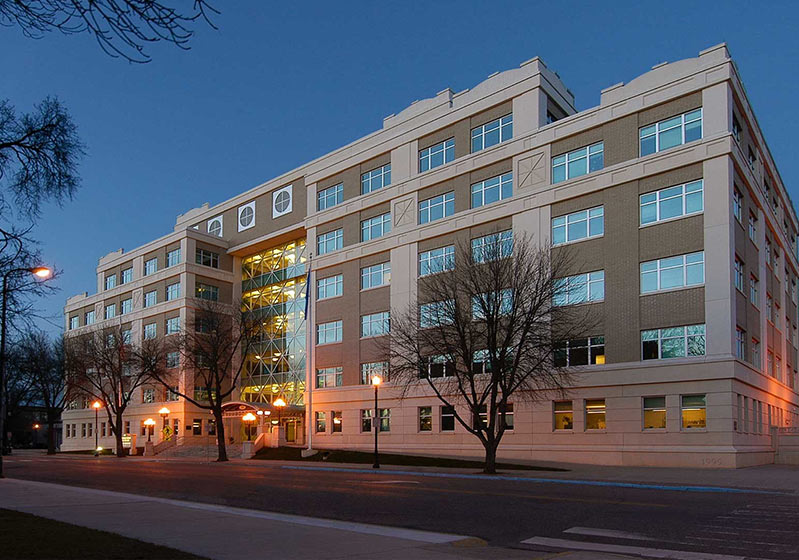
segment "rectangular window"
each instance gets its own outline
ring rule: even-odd
[[[391,232],[391,214],[389,212],[384,214],[361,221],[361,242],[379,238]]]
[[[166,353],[166,367],[170,369],[179,367],[180,359],[180,353],[176,351]]]
[[[428,406],[424,407],[418,407],[418,430],[421,432],[432,432],[432,407]]]
[[[419,224],[423,224],[438,220],[450,216],[454,214],[454,191],[434,197],[419,202]]]
[[[555,401],[553,404],[553,426],[554,430],[573,430],[573,414],[572,401]]]
[[[361,423],[361,432],[372,432],[372,427],[373,409],[361,409],[360,413]]]
[[[513,293],[512,289],[504,289],[497,293],[486,293],[472,296],[472,316],[473,320],[485,320],[487,316],[496,316],[507,315],[511,313],[513,309]],[[449,315],[454,317],[454,312],[450,311]]]
[[[682,427],[684,430],[695,429],[702,429],[706,428],[706,396],[704,395],[685,395],[681,396],[681,409]]]
[[[202,435],[202,419],[193,419],[192,426],[192,434],[195,435]]]
[[[421,173],[445,164],[455,159],[454,151],[455,141],[454,137],[419,151],[419,172]]]
[[[578,149],[552,158],[552,182],[553,184],[572,179],[593,172],[603,169],[604,165],[604,143],[600,142],[595,144]]]
[[[343,202],[343,182],[324,189],[317,192],[317,210],[320,211],[330,208]]]
[[[751,241],[757,246],[757,225],[758,219],[754,214],[750,213],[749,215],[748,228],[748,234]]]
[[[734,265],[734,285],[736,289],[742,293],[744,293],[744,264],[736,255]]]
[[[130,329],[126,329],[121,331],[122,337],[122,343],[126,345],[131,345],[132,343],[132,330]]]
[[[116,274],[112,274],[105,277],[105,290],[109,290],[115,288],[116,286]]]
[[[179,386],[173,386],[166,391],[166,401],[171,402],[178,402],[180,398],[179,394]],[[173,433],[177,434],[177,424],[178,420],[174,419],[175,424],[175,428]]]
[[[211,301],[219,301],[219,287],[217,286],[209,285],[197,282],[195,289],[195,297],[206,300]]]
[[[503,407],[500,403],[499,408],[499,420],[501,424],[503,424],[506,430],[511,431],[514,429],[514,409],[512,403],[508,403]]]
[[[759,369],[761,366],[760,343],[756,338],[751,338],[752,358],[752,363]]]
[[[702,108],[652,124],[641,128],[639,133],[640,141],[640,156],[645,156],[678,146],[702,138]]]
[[[419,253],[419,276],[425,276],[454,269],[454,245],[451,245]]]
[[[155,389],[151,388],[146,388],[142,390],[142,403],[151,403],[155,402]]]
[[[196,251],[196,255],[195,262],[200,265],[218,269],[219,267],[219,255],[220,254],[203,249],[198,248]]]
[[[156,338],[157,334],[157,323],[150,323],[143,326],[143,339],[147,340]]]
[[[554,305],[570,305],[591,302],[604,301],[604,271],[600,270],[555,280],[555,288],[556,292],[553,299]]]
[[[455,418],[454,407],[450,406],[440,406],[440,421],[441,419],[440,430],[443,432],[450,432],[455,430]]]
[[[771,295],[767,293],[766,296],[766,317],[768,321],[773,323],[773,300]]]
[[[572,340],[556,343],[554,351],[554,365],[560,367],[603,364],[605,363],[605,344],[603,336],[592,337]]]
[[[317,254],[322,255],[333,251],[342,249],[343,245],[343,229],[337,229],[317,236]]]
[[[180,331],[180,317],[171,317],[166,320],[166,335],[178,334]]]
[[[513,176],[511,171],[500,176],[497,176],[471,185],[471,208],[476,208],[512,197]]]
[[[664,395],[659,397],[643,397],[643,430],[666,429],[666,400]]]
[[[361,268],[361,290],[364,290],[389,284],[391,275],[391,267],[390,262],[387,262]]]
[[[593,208],[577,212],[563,216],[556,217],[552,219],[552,241],[553,245],[557,245],[595,237],[601,237],[604,233],[604,210],[603,206]]]
[[[391,409],[379,409],[379,428],[380,432],[390,432]]]
[[[331,411],[331,433],[342,433],[342,411]]]
[[[742,224],[742,196],[740,192],[735,188],[733,194],[733,213],[735,218]]]
[[[506,258],[511,256],[513,251],[513,241],[512,230],[508,230],[493,234],[477,238],[471,239],[472,257],[476,263],[481,263],[502,258]]]
[[[132,282],[133,278],[133,267],[121,270],[121,274],[120,283],[125,284]]]
[[[341,296],[343,292],[343,274],[336,275],[317,280],[317,299],[320,300]]]
[[[326,413],[317,411],[315,414],[315,431],[318,433],[322,433],[326,432]]]
[[[426,362],[421,367],[420,378],[434,378],[451,377],[454,373],[454,362],[447,356],[441,355],[427,357]]]
[[[86,425],[87,424],[83,423],[81,425],[81,437],[87,437],[87,430]]]
[[[471,152],[474,153],[500,143],[511,139],[513,135],[512,124],[512,113],[475,128],[471,130]]]
[[[126,314],[132,312],[133,308],[133,302],[132,298],[129,298],[125,299],[120,302],[121,310],[121,314]]]
[[[667,328],[642,331],[642,360],[705,356],[705,324]]]
[[[95,320],[95,315],[94,311],[89,311],[85,313],[85,318],[84,325],[88,326],[94,324]]]
[[[361,194],[366,194],[390,185],[391,181],[391,165],[390,163],[362,174],[361,179]]]
[[[643,294],[666,290],[700,285],[704,284],[704,252],[691,253],[693,254],[682,255],[640,263],[640,270],[641,293]]]
[[[389,370],[388,362],[370,362],[361,364],[361,384],[370,385],[373,376],[379,376],[383,383],[388,382],[389,378],[388,374]]]
[[[335,367],[321,368],[316,370],[316,388],[322,388],[340,386],[342,385],[343,369],[341,366]]]
[[[389,333],[390,327],[390,319],[389,312],[381,312],[378,313],[361,316],[361,338],[365,338],[384,335]]]
[[[768,352],[767,350],[767,374],[773,377],[775,376],[774,367],[774,356],[773,352],[769,350]]]
[[[754,169],[757,159],[756,153],[753,151],[751,145],[748,149],[748,162],[751,168]]]
[[[69,328],[70,330],[77,329],[79,326],[79,317],[75,316],[74,316],[70,318],[69,324]]]
[[[733,114],[732,119],[732,134],[736,141],[740,142],[741,126],[735,114]]]
[[[736,331],[736,357],[742,360],[746,360],[746,331],[737,326]]]
[[[104,317],[106,320],[112,318],[116,316],[116,304],[110,304],[105,306],[104,311]]]
[[[700,180],[640,195],[640,225],[645,225],[699,213],[703,212],[703,180]]]
[[[454,310],[454,300],[446,300],[448,301],[432,302],[426,303],[419,306],[419,319],[421,328],[430,328],[445,325],[449,325],[453,324]]]
[[[153,306],[157,304],[157,291],[153,290],[145,293],[144,296],[144,301],[143,305],[145,308]]]
[[[757,278],[753,276],[750,276],[750,302],[755,306],[759,307],[759,282]]]
[[[342,338],[342,320],[330,322],[317,325],[317,344],[324,344],[341,342]]]
[[[148,260],[144,262],[144,274],[145,276],[153,274],[158,271],[158,262],[157,258],[153,258]]]
[[[172,250],[167,253],[167,267],[171,267],[180,264],[181,260],[181,252],[180,247],[176,249]]]
[[[177,282],[166,286],[166,301],[172,301],[178,299],[181,295],[181,283]]]
[[[585,401],[585,430],[602,430],[606,429],[606,410],[605,399],[594,399]]]

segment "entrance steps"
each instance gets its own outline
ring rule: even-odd
[[[156,454],[163,458],[207,458],[214,461],[218,455],[218,448],[216,442],[211,443],[199,442],[194,442],[190,441],[178,441],[177,444],[166,449]],[[241,457],[243,447],[241,443],[226,444],[226,450],[228,458],[236,458]]]

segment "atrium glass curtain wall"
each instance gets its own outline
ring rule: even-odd
[[[262,329],[254,350],[247,355],[241,383],[241,400],[252,402],[271,402],[281,396],[287,404],[302,405],[305,386],[306,332],[304,313],[306,283],[305,254],[305,240],[301,239],[246,257],[242,264],[242,303],[244,310],[259,314]]]

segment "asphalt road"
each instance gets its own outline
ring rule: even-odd
[[[722,554],[734,556],[786,560],[799,559],[799,498],[796,494],[713,492],[699,492],[495,479],[491,480],[364,472],[343,472],[319,470],[299,470],[280,464],[247,463],[149,462],[117,458],[19,456],[6,458],[6,475],[10,477],[310,516],[451,533],[479,537],[496,546],[541,549],[540,543],[526,544],[521,542],[536,537],[606,544]]]

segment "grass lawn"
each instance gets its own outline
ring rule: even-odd
[[[301,448],[281,447],[279,448],[263,448],[252,458],[262,460],[274,460],[320,462],[372,464],[374,459],[373,453],[342,450],[319,450],[318,454],[305,458],[301,457]],[[380,453],[380,465],[424,466],[429,467],[458,468],[472,468],[483,469],[482,461],[404,455]],[[498,463],[496,468],[507,470],[560,471],[567,471],[564,469],[505,463]]]
[[[25,513],[10,510],[0,509],[0,559],[50,559],[54,560],[135,559],[193,559],[202,560],[201,557],[173,549],[143,542],[106,532],[81,527],[47,519]]]

